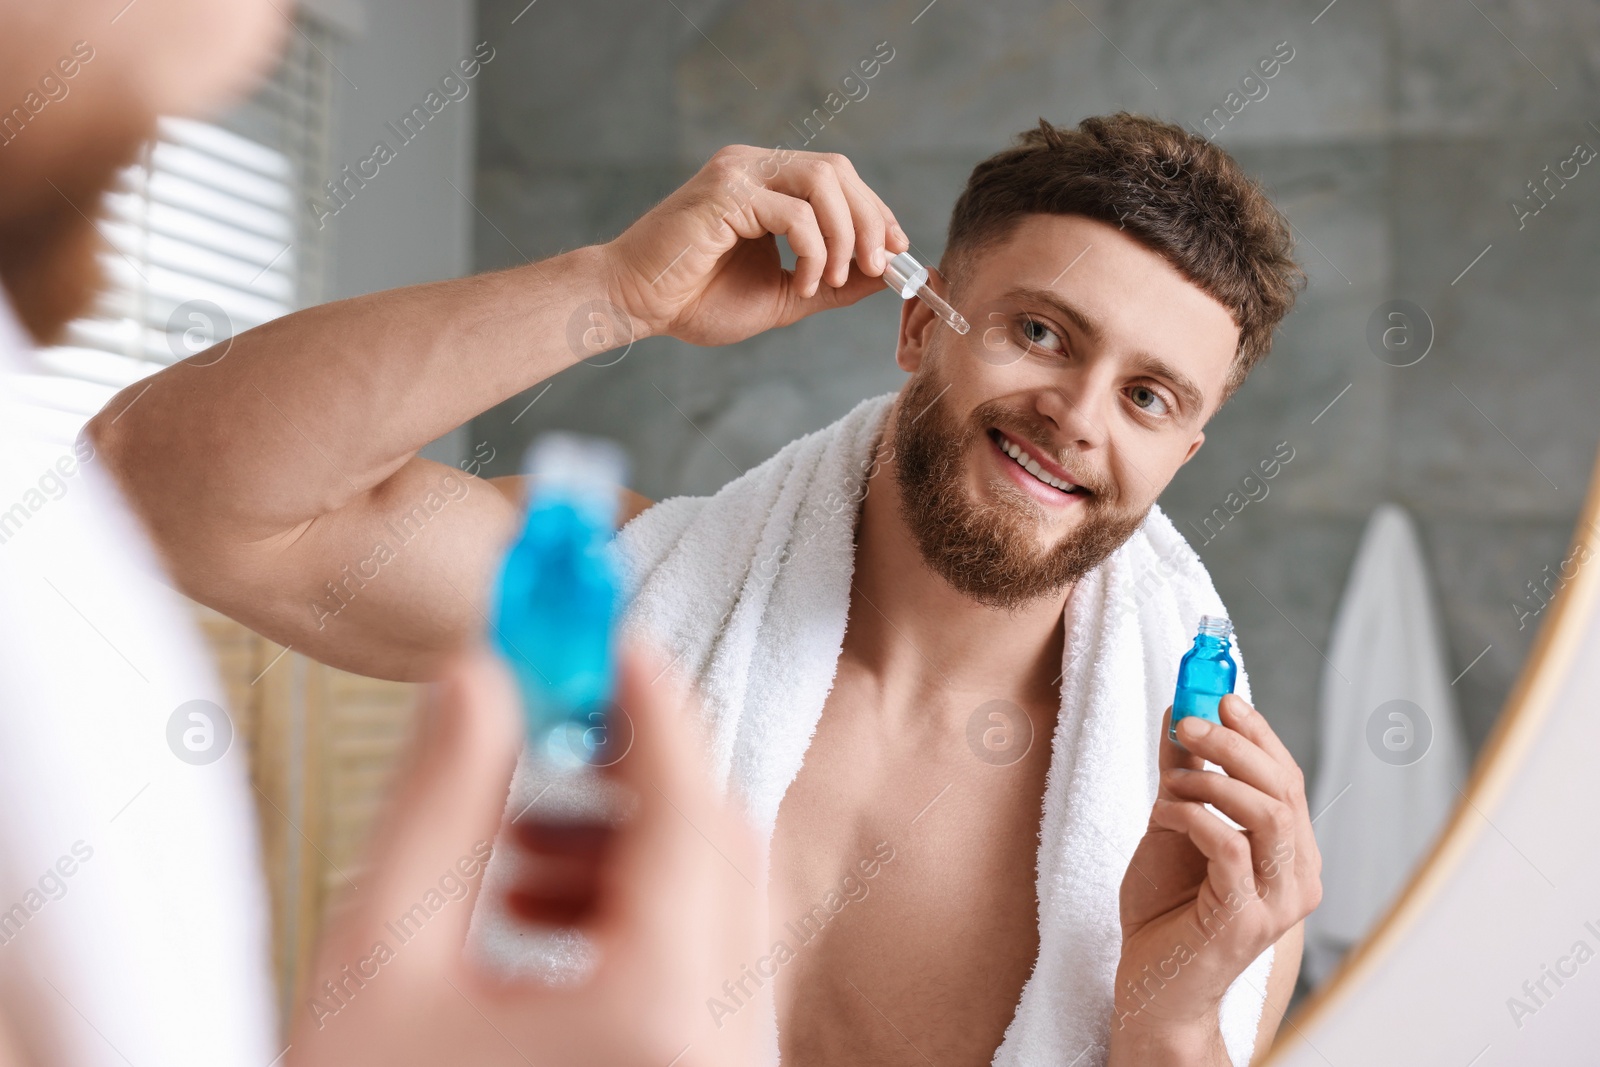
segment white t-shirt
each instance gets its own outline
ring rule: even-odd
[[[85,439],[76,449],[51,442],[37,411],[18,401],[19,388],[32,366],[32,346],[0,292],[0,1007],[35,1055],[63,1064],[151,1067],[267,1067],[281,1051],[274,1026],[267,913],[244,743],[229,728],[218,683],[180,598],[163,581],[148,541]]]

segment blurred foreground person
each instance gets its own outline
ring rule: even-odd
[[[461,652],[446,663],[412,769],[402,780],[370,867],[325,935],[315,980],[338,979],[370,957],[383,925],[449,876],[467,892],[326,1013],[297,1003],[289,1048],[276,1035],[264,891],[244,743],[228,743],[223,697],[189,617],[87,437],[63,449],[26,400],[36,356],[95,295],[99,197],[151,133],[156,116],[218,109],[266,71],[290,27],[281,5],[155,0],[39,4],[0,0],[0,606],[0,1003],[0,1064],[188,1065],[513,1063],[744,1064],[752,1058],[744,1023],[711,1032],[699,1000],[754,954],[762,906],[731,865],[754,865],[755,841],[693,769],[682,693],[639,648],[624,654],[619,700],[637,726],[634,746],[611,773],[637,801],[630,819],[606,832],[542,826],[525,815],[507,836],[543,859],[511,893],[513,910],[532,921],[580,924],[601,954],[594,980],[572,989],[500,984],[480,974],[461,954],[481,862],[457,866],[496,834],[521,735],[509,681],[485,651]],[[185,759],[191,730],[212,739],[217,758]]]

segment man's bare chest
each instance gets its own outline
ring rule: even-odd
[[[1009,1023],[1037,953],[1036,852],[1053,709],[1027,711],[992,697],[937,695],[925,701],[887,699],[875,681],[842,667],[801,770],[782,802],[773,839],[772,876],[778,904],[772,920],[772,936],[793,950],[776,975],[780,1032],[785,1064],[876,1063],[987,1062]]]

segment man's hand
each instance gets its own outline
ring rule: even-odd
[[[617,700],[635,727],[631,749],[608,771],[638,802],[620,828],[539,825],[536,806],[518,818],[512,838],[538,858],[508,895],[512,911],[544,923],[579,926],[599,953],[597,968],[583,984],[558,988],[530,981],[504,982],[483,973],[463,952],[476,893],[466,889],[500,823],[522,731],[509,675],[483,650],[450,659],[428,727],[417,743],[419,761],[391,804],[371,867],[320,943],[318,962],[295,1009],[288,1067],[432,1067],[439,1064],[517,1067],[603,1063],[627,1067],[743,1067],[757,1060],[760,1012],[745,1011],[716,1023],[705,1002],[760,954],[765,902],[747,879],[759,880],[759,852],[753,830],[714,796],[688,734],[697,720],[684,692],[648,657],[625,648]]]
[[[1227,695],[1219,704],[1223,724],[1201,733],[1193,716],[1179,722],[1183,748],[1169,740],[1170,707],[1162,727],[1159,758],[1162,779],[1147,829],[1122,882],[1120,898],[1123,947],[1116,980],[1112,1046],[1166,1052],[1186,1048],[1211,1058],[1221,1050],[1217,1013],[1225,991],[1251,961],[1309,914],[1319,904],[1321,862],[1310,822],[1302,772],[1264,718],[1238,695]],[[1210,803],[1244,828],[1237,831],[1204,806]],[[1171,1062],[1213,1062],[1213,1058],[1175,1059]],[[1206,759],[1228,773],[1204,770]]]
[[[607,245],[614,295],[635,324],[634,337],[666,333],[698,346],[728,345],[772,328],[785,326],[818,310],[847,305],[883,288],[880,278],[888,256],[907,250],[910,242],[886,204],[866,185],[845,156],[731,145],[717,152],[692,179]],[[782,268],[774,235],[785,235],[798,260],[792,272]]]

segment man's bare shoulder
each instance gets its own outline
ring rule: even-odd
[[[655,501],[626,487],[620,487],[619,494],[621,499],[616,524],[619,529],[654,504]],[[486,479],[514,505],[520,508],[526,498],[528,475],[510,475]]]

